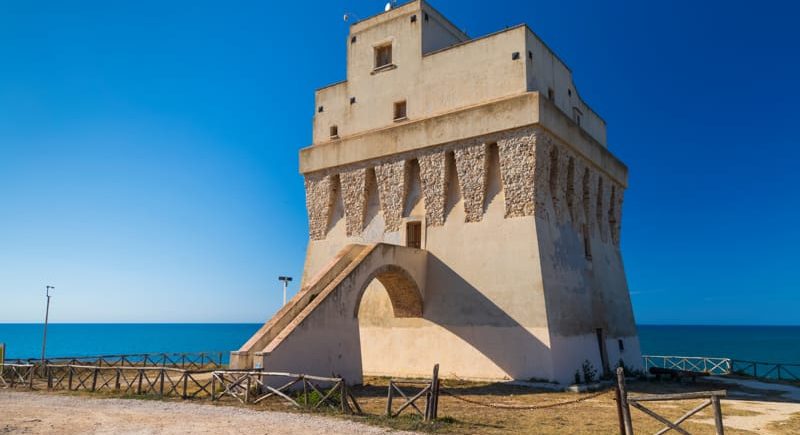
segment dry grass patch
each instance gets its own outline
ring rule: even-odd
[[[363,419],[369,423],[397,429],[449,434],[497,434],[520,433],[555,434],[608,434],[619,433],[616,404],[613,391],[579,402],[544,409],[522,410],[499,409],[465,402],[443,393],[438,407],[442,421],[428,425],[405,411],[403,418],[391,419],[385,417],[387,379],[367,378],[364,386],[354,389],[363,408],[371,416]],[[443,390],[450,391],[461,397],[483,403],[516,406],[537,406],[573,402],[577,399],[593,395],[558,392],[504,384],[443,381]],[[635,382],[629,386],[632,393],[670,393],[718,389],[717,385],[701,384],[685,385],[666,383]],[[645,405],[673,421],[699,404],[700,400],[655,402]],[[712,419],[712,410],[707,408],[681,426],[692,433],[714,433],[714,426],[696,421]],[[635,409],[631,409],[634,427],[640,433],[654,433],[662,427],[661,423]],[[734,409],[723,401],[723,414],[742,415],[758,413]],[[726,434],[747,434],[751,432],[727,428]]]

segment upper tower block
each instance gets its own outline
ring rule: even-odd
[[[569,69],[526,25],[520,25],[485,36],[472,39],[424,1],[416,0],[351,25],[347,41],[347,80],[317,90],[312,144],[320,144],[449,113],[523,93],[536,92],[553,103],[562,113],[602,146],[606,146],[606,123],[580,98]]]

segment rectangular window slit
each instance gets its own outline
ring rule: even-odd
[[[406,119],[407,115],[406,108],[406,101],[402,101],[394,103],[394,120],[401,120]]]
[[[409,247],[419,249],[421,248],[421,228],[422,230],[421,222],[408,222],[406,225],[406,246]]]

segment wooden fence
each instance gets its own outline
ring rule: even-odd
[[[659,430],[655,435],[660,435],[672,430],[685,435],[690,435],[680,425],[699,412],[709,406],[713,407],[716,435],[724,435],[724,430],[721,406],[721,399],[726,397],[726,390],[669,394],[646,394],[630,395],[626,390],[624,368],[617,368],[617,402],[620,431],[621,435],[634,435],[630,407],[632,406],[665,425],[663,429]],[[705,399],[702,403],[686,413],[676,420],[672,421],[645,406],[640,402],[695,400]]]
[[[438,376],[439,364],[435,364],[431,380],[404,380],[390,379],[388,387],[386,415],[390,418],[398,417],[405,409],[416,411],[427,422],[434,420],[438,417],[438,406],[440,390],[440,380]],[[393,405],[395,394],[398,394],[404,401],[395,412],[393,409]],[[400,386],[415,387],[420,389],[414,394],[407,394]],[[423,397],[427,398],[424,413],[415,403]]]
[[[4,363],[0,365],[0,384],[5,388],[13,388],[17,386],[24,387],[32,389],[34,383],[36,368],[33,364]]]
[[[163,367],[88,366],[84,365],[62,364],[52,364],[46,366],[46,389],[51,390],[61,389],[71,391],[106,392],[130,395],[155,395],[159,397],[178,397],[185,400],[189,399],[211,397],[211,374],[214,370],[191,370]]]
[[[236,400],[243,404],[255,404],[274,397],[298,407],[304,407],[316,410],[324,407],[350,414],[363,414],[362,410],[344,379],[298,374],[269,372],[202,369],[193,370],[159,366],[137,366],[65,364],[49,364],[45,365],[6,363],[0,371],[0,387],[7,388],[23,387],[29,389],[65,390],[75,392],[104,393],[138,396],[155,396],[159,398],[198,399],[208,399],[218,401],[228,398]]]
[[[224,367],[223,352],[194,352],[192,353],[158,353],[124,354],[70,357],[52,357],[45,360],[46,365],[60,364],[108,367],[134,367],[138,366],[151,367],[168,367],[186,369],[205,369],[210,368],[219,369]],[[30,364],[41,365],[41,359],[29,358],[13,360],[18,364]]]
[[[243,404],[252,403],[258,403],[271,397],[276,397],[294,406],[308,408],[316,410],[324,406],[349,414],[357,413],[362,414],[362,410],[343,378],[335,378],[323,377],[301,374],[255,371],[213,371],[212,376],[211,400],[215,401],[226,396],[232,397]]]
[[[716,375],[726,375],[731,373],[732,365],[732,360],[728,358],[698,357],[674,356],[648,355],[642,355],[645,373],[652,367],[701,373]]]
[[[645,372],[652,367],[690,372],[705,373],[713,375],[728,375],[732,374],[770,380],[800,381],[800,364],[773,363],[733,359],[729,358],[695,357],[651,355],[642,355]]]
[[[757,378],[796,381],[800,381],[800,364],[795,364],[773,363],[739,360],[732,360],[731,372],[738,375],[749,376]]]

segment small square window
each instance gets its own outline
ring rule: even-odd
[[[417,17],[416,15],[412,15],[410,18],[410,22],[413,23],[415,23],[417,21]]]
[[[401,120],[406,119],[407,115],[407,110],[406,100],[394,103],[394,120]]]
[[[552,88],[548,88],[547,95],[549,100],[550,100],[554,102],[555,100],[555,94],[553,89]]]
[[[324,111],[324,107],[323,106],[319,106],[318,109],[318,113],[322,113]]]
[[[356,103],[356,97],[351,97],[350,99],[350,103],[351,105]]]
[[[568,96],[572,96],[572,92],[571,89],[568,89]]]
[[[520,53],[518,52],[513,52],[512,55],[512,60],[518,60],[520,57]]]
[[[355,43],[357,41],[357,37],[356,36],[352,36],[350,40],[351,44]]]
[[[528,53],[528,57],[531,61],[533,58],[533,56],[532,51],[529,50]]]
[[[338,126],[334,125],[330,127],[330,137],[331,139],[335,139],[339,137],[338,134]]]
[[[392,63],[392,44],[386,44],[386,45],[375,47],[374,51],[375,55],[375,69],[379,68],[393,64]]]
[[[425,13],[424,14],[424,21],[427,22],[429,21],[429,16],[427,12]]]

